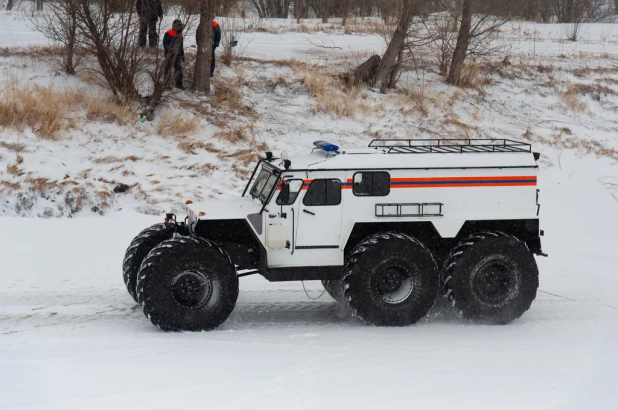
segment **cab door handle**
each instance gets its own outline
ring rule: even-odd
[[[316,216],[314,215],[316,214],[312,212],[305,209],[304,208],[303,212],[308,214]]]

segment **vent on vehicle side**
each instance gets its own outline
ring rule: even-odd
[[[443,216],[442,209],[443,203],[387,203],[383,204],[375,204],[375,215],[378,217],[412,217],[435,216]]]

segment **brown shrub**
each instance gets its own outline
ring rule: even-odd
[[[251,135],[254,130],[252,125],[245,124],[235,128],[226,129],[216,132],[214,136],[229,142],[236,144],[246,141],[248,141],[251,139]]]
[[[569,84],[564,92],[560,93],[559,97],[562,104],[561,105],[562,110],[564,113],[571,112],[575,114],[584,113],[588,112],[588,104],[581,98],[577,85]]]
[[[109,121],[115,121],[122,125],[128,123],[135,111],[135,107],[114,102],[108,95],[101,98],[100,92],[95,95],[90,95],[85,88],[68,87],[60,89],[49,86],[45,87],[34,84],[22,84],[14,77],[0,88],[0,127],[6,127],[22,132],[28,127],[41,138],[45,139],[54,140],[59,138],[59,131],[75,127],[75,118],[69,118],[68,113],[80,113],[86,110],[86,119],[91,120],[95,119]]]
[[[304,64],[292,65],[292,69],[298,74],[302,76],[301,81],[307,89],[316,99],[315,111],[328,113],[335,117],[349,117],[354,118],[356,114],[359,110],[365,112],[369,110],[370,106],[362,101],[358,87],[345,87],[342,81],[336,77],[327,75],[321,72],[318,67],[310,66]]]
[[[135,117],[137,109],[133,104],[123,103],[119,103],[110,96],[109,97],[98,99],[89,99],[86,108],[86,118],[90,121],[113,122],[123,125],[130,123]]]
[[[193,134],[196,130],[198,125],[198,118],[195,116],[188,116],[167,110],[161,116],[156,128],[156,133],[161,136],[166,137],[185,135]]]

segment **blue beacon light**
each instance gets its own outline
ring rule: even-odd
[[[338,146],[333,144],[326,141],[319,140],[312,143],[316,148],[321,149],[327,152],[336,152],[340,149],[339,148]]]

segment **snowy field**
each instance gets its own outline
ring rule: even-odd
[[[386,405],[430,409],[614,409],[618,407],[618,299],[615,292],[618,287],[618,204],[599,183],[592,183],[590,168],[595,162],[564,155],[562,169],[541,172],[543,245],[550,258],[538,258],[541,282],[537,299],[522,318],[506,326],[483,326],[463,324],[443,307],[435,306],[425,320],[409,328],[376,328],[363,325],[326,295],[315,301],[307,298],[300,283],[269,283],[256,275],[241,279],[239,301],[233,314],[218,330],[205,333],[164,333],[151,325],[124,289],[120,267],[124,249],[137,232],[160,219],[124,211],[102,218],[44,219],[0,218],[2,265],[0,277],[0,409],[167,409],[204,403],[209,408],[241,409],[246,408],[380,408]],[[314,299],[323,291],[320,283],[307,282],[307,291]]]
[[[565,42],[561,26],[514,23],[503,32],[512,67],[498,69],[484,91],[449,87],[433,72],[405,73],[400,83],[427,94],[427,114],[407,95],[395,93],[383,96],[362,89],[359,99],[376,108],[343,119],[312,109],[314,101],[291,68],[253,61],[231,68],[221,67],[213,87],[222,79],[239,85],[245,102],[257,115],[252,132],[277,152],[286,148],[291,154],[306,150],[314,139],[330,139],[344,146],[364,146],[372,137],[482,137],[526,139],[541,155],[539,179],[543,249],[550,257],[539,257],[540,285],[536,301],[523,317],[506,326],[467,325],[438,303],[423,321],[408,328],[376,328],[363,325],[326,294],[315,301],[307,297],[301,283],[269,283],[257,275],[241,279],[239,301],[228,321],[215,331],[200,333],[163,333],[150,324],[125,290],[120,267],[126,246],[140,230],[163,219],[142,214],[177,205],[189,195],[234,195],[243,188],[243,175],[233,175],[235,158],[224,159],[208,151],[189,154],[178,149],[179,140],[155,135],[156,124],[79,123],[58,141],[41,140],[31,131],[0,130],[0,174],[0,277],[0,409],[174,409],[197,405],[208,409],[371,409],[387,407],[430,409],[614,409],[618,407],[618,189],[618,24],[583,25],[581,42]],[[384,42],[377,35],[328,32],[310,34],[286,30],[287,21],[271,21],[268,28],[281,33],[243,33],[244,57],[317,62],[321,68],[352,66],[372,52],[382,53]],[[66,176],[93,191],[113,188],[110,182],[140,182],[148,196],[117,196],[103,218],[86,209],[70,218],[20,218],[15,208],[15,193],[2,189],[2,183],[19,184],[28,193],[27,177],[62,181]],[[48,44],[44,38],[28,29],[24,13],[0,14],[0,79],[1,84],[16,78],[26,84],[79,85],[81,80],[60,74],[55,66],[37,57],[11,55],[13,48]],[[567,104],[566,86],[604,86],[597,101],[590,92],[576,97],[586,108],[574,113]],[[214,127],[203,119],[198,132],[189,138],[211,141],[221,149],[241,149],[217,138]],[[38,195],[30,216],[38,215],[65,195]],[[16,156],[9,144],[20,144],[23,176],[6,173]],[[218,168],[195,179],[193,171],[178,166],[213,162]],[[139,155],[119,168],[100,159],[116,155]],[[317,282],[305,282],[309,296],[317,298],[324,288]],[[189,95],[174,95],[170,104],[191,100]],[[160,191],[153,180],[163,180],[170,192]]]

